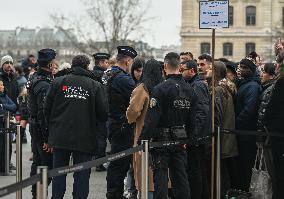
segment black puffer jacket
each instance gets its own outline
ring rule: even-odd
[[[271,131],[275,131],[283,133],[284,131],[284,124],[283,126],[284,117],[284,76],[281,76],[275,83],[275,84],[272,88],[272,90],[271,97],[267,106],[267,110],[265,115],[264,116],[264,123],[270,132]]]
[[[256,130],[257,116],[258,107],[259,103],[259,97],[261,93],[262,87],[261,89],[260,81],[259,77],[255,76],[253,77],[244,79],[240,82],[238,91],[236,97],[235,111],[236,115],[236,129],[239,130]]]
[[[283,135],[284,135],[284,124],[283,126],[284,116],[284,76],[282,76],[276,81],[272,91],[270,100],[268,104],[266,113],[264,117],[264,124],[267,128],[269,133],[279,133]],[[283,173],[284,164],[283,166],[284,152],[284,138],[282,137],[273,137],[272,135],[271,140],[271,151],[272,151],[275,168],[275,173],[279,175],[279,171]],[[280,179],[278,177],[279,181],[276,183],[280,183]],[[282,178],[283,175],[280,174]],[[282,187],[284,186],[280,187],[278,188],[284,188]],[[282,198],[284,197],[279,197]]]
[[[49,129],[49,133],[48,142],[52,147],[78,151],[89,153],[94,153],[96,148],[95,144],[96,142],[96,123],[99,121],[103,122],[106,121],[107,117],[104,92],[101,84],[94,80],[93,79],[93,74],[89,71],[79,67],[74,67],[71,73],[69,74],[55,79],[48,94],[47,95],[45,103],[45,113]]]
[[[260,97],[260,102],[258,112],[257,129],[260,130],[264,130],[264,119],[267,109],[271,96],[271,93],[273,89],[274,82],[275,81],[271,80],[262,85],[263,92],[262,93]]]
[[[211,107],[211,99],[209,91],[207,86],[205,82],[197,75],[194,76],[194,77],[187,81],[191,86],[194,90],[199,100],[198,101],[199,108],[197,112],[196,111],[197,116],[195,119],[195,123],[199,139],[200,138],[205,137],[211,134],[212,130],[211,119],[212,118],[211,113],[212,108]],[[210,142],[210,141],[209,137],[208,139],[203,139],[200,143],[200,144]]]

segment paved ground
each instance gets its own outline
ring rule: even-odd
[[[92,171],[90,181],[90,193],[88,198],[91,199],[103,199],[105,198],[106,186],[106,172],[96,172],[93,168]],[[31,161],[29,161],[29,157],[31,156],[30,141],[28,137],[28,144],[24,144],[23,147],[23,179],[27,178],[29,177]],[[66,193],[64,199],[71,199],[72,197],[72,189],[73,177],[70,173],[67,177],[67,184],[68,182]],[[15,183],[16,181],[16,177],[14,176],[0,176],[0,187]],[[23,189],[23,199],[31,199],[31,191],[30,193],[31,188],[30,187]],[[5,197],[2,198],[4,199],[16,199],[16,194],[12,194]],[[13,152],[12,160],[13,164],[16,165],[15,162],[15,155]],[[15,150],[15,144],[13,144],[13,151]],[[51,193],[51,185],[49,188],[49,193]]]

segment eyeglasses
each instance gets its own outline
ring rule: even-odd
[[[13,65],[13,62],[11,61],[7,61],[3,64],[9,64]]]

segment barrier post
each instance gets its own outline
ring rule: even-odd
[[[149,161],[148,163],[149,157],[149,144],[148,140],[142,140],[142,144],[144,147],[144,149],[142,153],[142,189],[141,193],[142,195],[141,199],[148,199],[148,175]]]
[[[221,199],[221,142],[220,131],[220,127],[218,127],[217,134],[217,161],[216,170],[217,168],[216,173],[216,191],[217,199]]]
[[[22,180],[22,148],[21,131],[21,125],[17,125],[16,143],[16,182],[21,182]],[[16,194],[16,199],[22,199],[22,190],[18,190]]]
[[[211,100],[212,112],[211,110],[212,118],[212,124],[211,122],[212,128],[212,134],[216,133],[215,132],[215,107],[215,91],[214,87],[215,79],[215,69],[214,65],[215,49],[215,45],[216,33],[215,28],[212,28],[212,61],[213,59],[212,66],[212,95]],[[216,199],[215,190],[215,186],[216,186],[214,181],[215,179],[215,170],[216,154],[216,150],[215,152],[216,146],[216,140],[214,136],[212,138],[212,151],[211,158],[212,156],[211,169],[211,199]]]
[[[10,175],[10,136],[9,132],[5,132],[5,175]],[[10,114],[11,113],[7,112],[5,122],[5,129],[9,129],[10,127]]]
[[[47,166],[38,166],[37,169],[37,174],[41,174],[41,181],[37,182],[37,199],[47,199],[48,180],[47,172],[48,168]]]

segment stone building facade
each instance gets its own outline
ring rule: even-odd
[[[216,29],[216,40],[215,57],[217,58],[224,57],[234,61],[238,61],[252,51],[255,51],[262,56],[264,61],[269,62],[274,59],[274,51],[273,47],[276,40],[279,36],[283,36],[284,24],[284,0],[230,0],[229,13],[229,21],[230,27],[225,29]],[[211,53],[212,48],[211,41],[212,30],[204,29],[199,29],[199,0],[182,0],[182,22],[180,36],[181,34],[181,51],[190,51],[196,57],[202,53]]]

